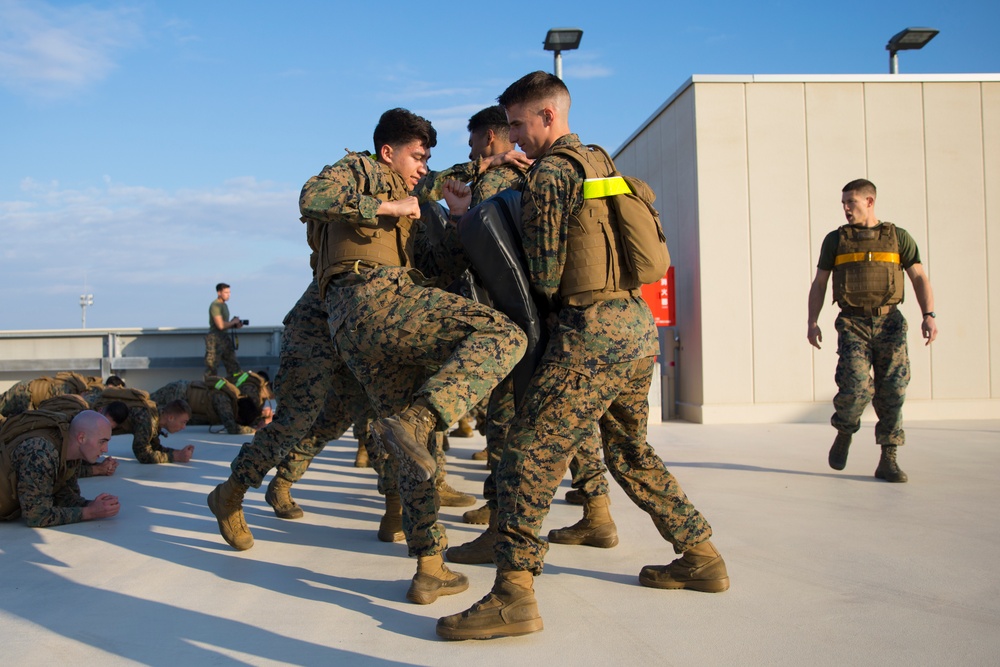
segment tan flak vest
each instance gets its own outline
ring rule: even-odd
[[[833,277],[833,299],[842,308],[878,308],[902,303],[904,294],[903,270],[900,261],[898,240],[895,225],[883,221],[880,226],[872,228],[844,225],[839,228],[839,242],[834,262]]]
[[[253,371],[241,371],[233,374],[229,380],[235,387],[238,391],[239,397],[246,397],[255,401],[258,405],[262,405],[267,400],[273,397],[268,382],[259,374]]]
[[[60,461],[54,488],[59,488],[77,474],[77,465],[67,465],[66,446],[71,418],[62,412],[46,410],[31,410],[7,419],[0,428],[0,520],[6,521],[18,519],[21,513],[17,490],[17,481],[12,459],[14,449],[22,442],[31,437],[44,437],[57,446],[60,452]]]
[[[95,410],[106,406],[113,402],[118,401],[124,402],[130,410],[134,408],[145,408],[152,413],[154,425],[158,423],[158,409],[155,403],[149,397],[148,393],[140,389],[121,387],[107,387],[93,406]],[[133,433],[133,426],[130,418],[113,429],[113,434],[117,435]]]
[[[55,377],[46,377],[38,378],[29,382],[29,389],[32,405],[37,406],[45,400],[61,394],[81,394],[91,388],[103,386],[99,378],[91,376],[83,376],[74,372],[58,372]]]
[[[378,216],[376,226],[365,227],[340,221],[322,222],[303,217],[302,221],[309,225],[308,234],[315,235],[316,249],[319,253],[320,281],[321,292],[325,293],[325,284],[330,277],[344,271],[343,267],[355,262],[389,266],[409,266],[413,251],[413,221],[407,217]],[[394,187],[390,176],[384,173],[381,166],[369,155],[359,155],[358,163],[375,190],[387,190],[374,196],[383,201],[388,201],[405,198],[408,194],[403,187]]]
[[[571,217],[568,229],[567,255],[560,286],[560,293],[564,303],[574,306],[587,306],[597,301],[641,295],[639,280],[623,269],[621,258],[622,243],[615,215],[606,198],[585,198],[579,213]],[[574,147],[561,145],[553,148],[552,154],[565,156],[583,167],[586,179],[605,179],[615,172],[614,166],[602,151],[588,148],[583,153]]]
[[[220,392],[229,399],[234,419],[238,412],[238,406],[237,401],[240,396],[239,391],[234,384],[223,378],[215,376],[206,376],[204,381],[195,381],[191,382],[187,392],[186,399],[191,407],[193,423],[206,422],[210,424],[221,424],[221,418],[216,412],[211,401],[211,392]]]

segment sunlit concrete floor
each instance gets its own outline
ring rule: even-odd
[[[487,593],[494,576],[492,566],[457,566],[471,578],[471,590],[424,607],[405,602],[404,594],[415,567],[402,544],[383,544],[374,537],[382,507],[372,470],[352,467],[356,441],[349,436],[330,444],[293,492],[308,514],[297,522],[277,519],[263,500],[263,489],[250,492],[244,507],[257,544],[242,554],[224,544],[204,497],[226,474],[244,436],[214,435],[201,426],[170,437],[169,444],[195,443],[196,459],[192,464],[144,466],[132,460],[128,437],[114,437],[110,452],[122,462],[115,477],[81,480],[85,497],[105,491],[119,495],[123,510],[115,519],[47,529],[28,529],[21,523],[0,525],[0,663],[5,665],[398,664],[433,665],[536,664],[735,665],[1000,665],[1000,420],[981,422],[924,422],[907,424],[908,443],[899,456],[911,482],[892,485],[872,478],[878,455],[868,423],[856,439],[845,472],[828,469],[825,456],[834,434],[828,425],[705,426],[679,422],[650,425],[650,439],[713,528],[731,575],[732,589],[722,594],[652,590],[638,585],[637,573],[644,564],[669,562],[674,556],[648,519],[614,484],[612,509],[622,542],[612,550],[554,545],[535,587],[546,629],[533,635],[489,641],[443,642],[433,633],[437,617],[462,610]],[[459,489],[480,494],[485,468],[468,457],[485,443],[478,437],[452,440],[449,481]],[[443,508],[441,515],[453,545],[471,539],[481,529],[461,523],[461,508]],[[564,503],[561,489],[544,530],[578,520],[581,509]]]

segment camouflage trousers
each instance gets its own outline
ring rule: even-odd
[[[237,360],[232,334],[228,332],[212,330],[205,337],[206,350],[205,357],[206,375],[216,375],[219,362],[223,363],[226,369],[227,376],[231,377],[234,374],[240,372],[241,368]]]
[[[473,301],[439,289],[414,284],[410,272],[402,268],[383,268],[336,275],[327,288],[326,301],[332,337],[342,358],[365,389],[379,417],[399,413],[419,397],[426,400],[438,417],[437,429],[443,431],[492,391],[522,356],[526,345],[525,335],[505,315]],[[403,526],[410,556],[427,556],[441,553],[447,546],[445,531],[437,520],[437,497],[434,480],[441,475],[440,471],[429,480],[419,483],[405,475],[396,477],[403,510]],[[439,438],[430,438],[428,448],[440,463]]]
[[[486,438],[487,442],[487,462],[489,473],[484,483],[484,498],[490,510],[496,510],[496,471],[499,463],[510,424],[515,414],[515,407],[512,376],[508,376],[492,393],[487,410]],[[597,437],[584,439],[570,461],[569,466],[572,479],[572,488],[579,490],[588,498],[606,495],[609,491],[601,455],[601,446]]]
[[[712,537],[709,524],[688,499],[679,484],[647,441],[648,393],[654,366],[653,356],[634,361],[574,369],[543,362],[535,374],[511,426],[496,475],[498,498],[498,537],[494,546],[494,561],[500,570],[527,570],[540,575],[548,544],[538,536],[555,492],[566,471],[568,459],[585,440],[600,437],[608,471],[635,504],[648,513],[661,535],[679,554]]]
[[[875,429],[876,443],[880,445],[904,445],[905,436],[902,426],[902,407],[910,377],[907,342],[907,322],[898,309],[884,315],[871,318],[839,315],[835,323],[838,334],[838,362],[834,376],[839,391],[834,398],[835,412],[830,422],[839,432],[853,434],[859,430],[862,413],[871,401],[878,419]]]
[[[278,474],[292,482],[300,480],[313,459],[329,441],[341,437],[355,420],[364,420],[370,409],[365,394],[336,353],[330,342],[326,311],[320,300],[317,283],[314,279],[284,319],[279,364],[274,383],[278,406],[272,421],[257,432],[252,441],[244,444],[231,465],[233,478],[242,484],[259,488],[265,476],[275,467],[279,468]]]
[[[33,408],[29,382],[19,382],[0,395],[0,415],[9,418]]]

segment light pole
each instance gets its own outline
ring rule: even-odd
[[[575,28],[553,28],[548,31],[543,45],[545,50],[554,51],[554,75],[561,80],[562,78],[562,68],[561,51],[568,50],[574,50],[578,48],[582,38],[583,30]]]
[[[917,50],[922,48],[940,32],[938,30],[930,28],[907,28],[893,36],[886,45],[886,50],[890,51],[890,74],[898,74],[898,65],[897,52],[903,50]]]
[[[93,305],[93,294],[85,294],[80,296],[80,303],[82,311],[82,328],[86,329],[86,311],[87,307]]]

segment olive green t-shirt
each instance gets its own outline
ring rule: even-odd
[[[920,258],[918,249],[915,242],[908,232],[897,226],[896,231],[901,266],[905,270],[916,264],[922,263]],[[835,264],[835,259],[839,242],[839,228],[829,233],[825,238],[821,247],[817,268],[826,271],[833,271]],[[882,221],[874,229],[881,227]]]
[[[227,304],[216,299],[210,304],[209,313],[209,318],[210,330],[215,331],[222,331],[215,326],[214,317],[217,315],[221,316],[223,323],[228,322],[230,319],[229,309]]]

